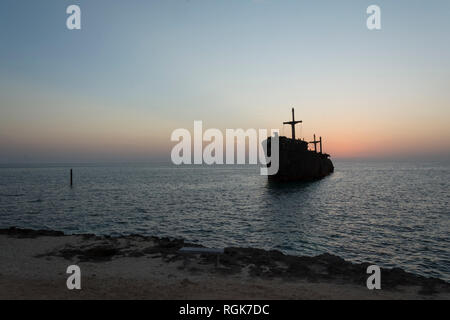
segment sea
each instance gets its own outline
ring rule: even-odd
[[[450,162],[431,162],[334,160],[335,172],[321,181],[283,184],[270,183],[266,176],[259,175],[259,167],[247,165],[235,166],[178,166],[162,163],[138,164],[0,165],[0,228],[16,227],[59,230],[69,234],[78,233],[90,233],[115,236],[130,234],[152,235],[161,237],[182,238],[189,242],[211,247],[249,247],[279,250],[287,254],[311,256],[329,252],[352,262],[367,262],[385,267],[397,267],[418,274],[450,281]],[[73,187],[70,186],[70,172],[73,168]]]

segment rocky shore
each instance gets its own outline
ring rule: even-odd
[[[381,270],[381,290],[368,290],[366,286],[368,263],[356,264],[330,254],[324,254],[313,257],[284,255],[281,251],[246,248],[225,248],[224,253],[219,255],[219,264],[215,255],[201,254],[183,254],[178,251],[183,247],[202,247],[182,240],[134,235],[117,237],[97,236],[88,234],[68,235],[58,231],[11,228],[0,230],[0,299],[25,299],[29,298],[46,299],[62,298],[67,299],[230,299],[450,299],[450,284],[442,280],[415,275],[397,268]],[[70,291],[66,287],[66,267],[72,264],[80,266],[82,273],[82,289]]]

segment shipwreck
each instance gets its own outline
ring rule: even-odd
[[[292,139],[284,136],[279,137],[279,168],[277,173],[273,175],[268,175],[269,180],[276,181],[308,181],[320,179],[334,172],[334,167],[329,154],[322,152],[322,136],[317,141],[314,133],[313,141],[307,141],[303,139],[296,139],[295,132],[295,125],[303,122],[300,120],[295,121],[294,108],[292,108],[292,121],[282,122],[291,126],[292,130]],[[271,138],[267,138],[266,153],[270,158],[271,142]],[[311,150],[309,148],[310,144],[313,146]],[[270,163],[266,166],[270,167]]]

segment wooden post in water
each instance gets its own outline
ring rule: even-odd
[[[320,143],[320,152],[322,155],[322,137],[321,136],[319,141]]]
[[[73,184],[73,171],[74,170],[70,169],[70,185],[72,188]]]

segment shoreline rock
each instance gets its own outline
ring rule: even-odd
[[[277,250],[266,250],[253,248],[227,247],[220,257],[220,263],[219,267],[209,268],[209,272],[230,275],[239,273],[246,269],[250,277],[265,279],[282,279],[287,281],[302,280],[317,282],[352,284],[364,286],[368,276],[366,272],[369,263],[352,263],[332,254],[326,253],[315,256],[299,256],[287,255]],[[112,259],[129,257],[136,258],[145,256],[162,258],[166,263],[195,259],[201,265],[214,265],[216,261],[216,256],[201,254],[185,256],[177,251],[183,247],[204,247],[200,245],[188,243],[181,239],[161,238],[154,236],[131,235],[114,237],[108,236],[98,236],[91,234],[81,234],[65,235],[62,231],[24,229],[12,227],[7,229],[0,229],[0,235],[21,239],[28,238],[33,239],[39,237],[80,237],[82,241],[80,246],[67,245],[43,254],[36,255],[36,258],[59,257],[73,261],[101,263]],[[432,295],[436,293],[450,293],[450,283],[438,278],[430,278],[407,272],[400,268],[381,268],[382,290],[396,290],[400,287],[407,286],[420,287],[418,293],[422,295]]]

